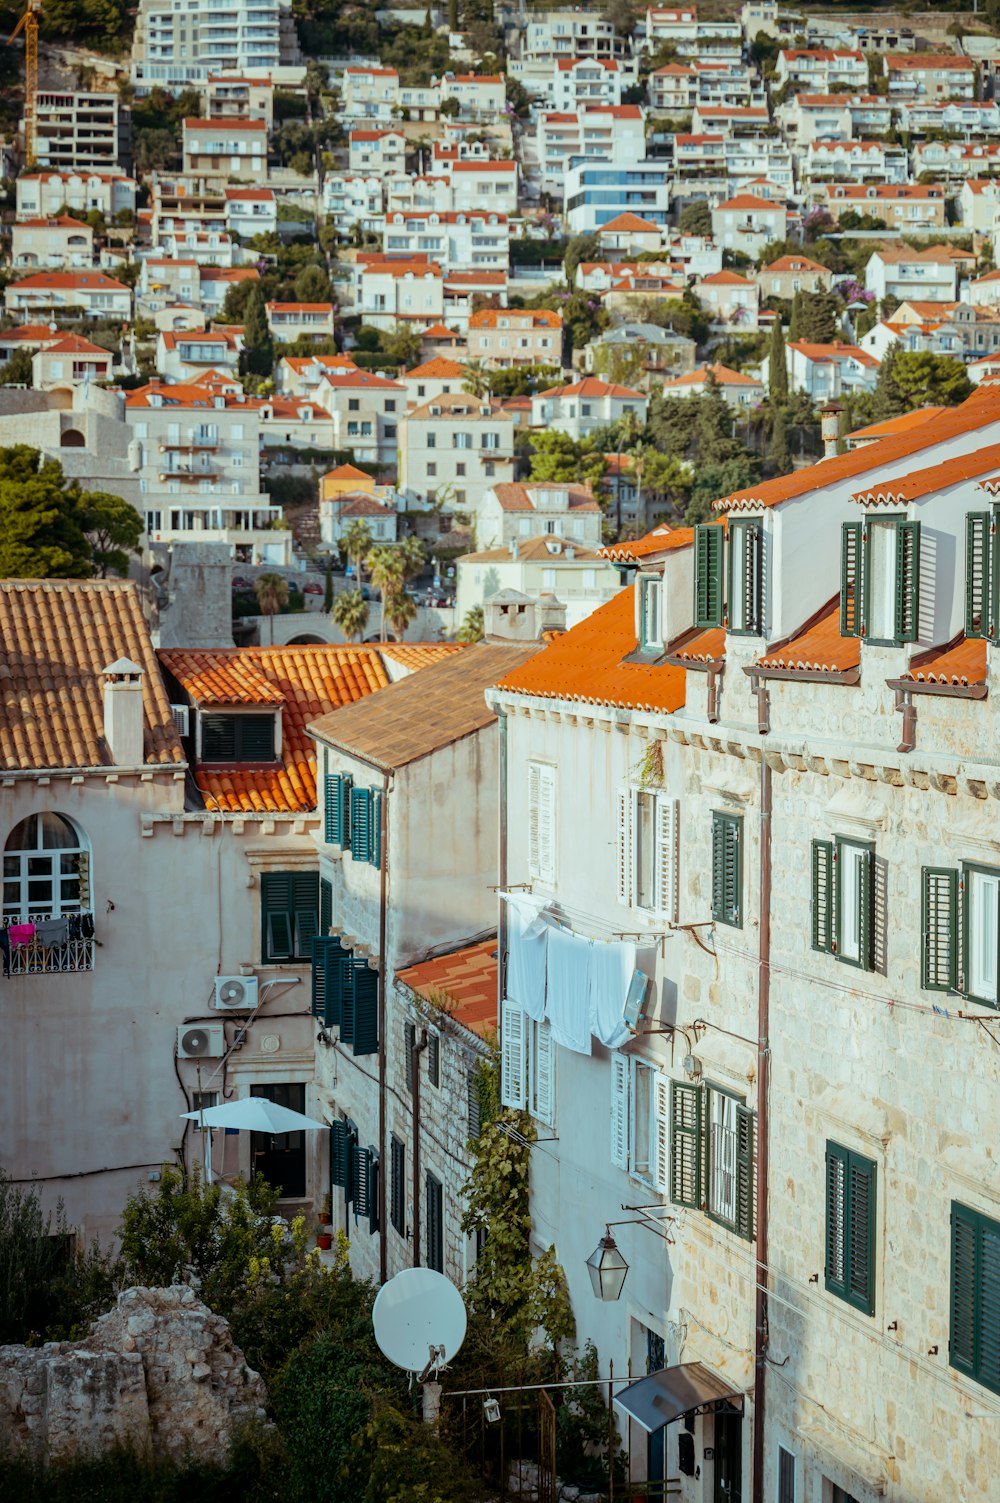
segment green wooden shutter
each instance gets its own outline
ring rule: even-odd
[[[326,936],[317,936],[312,940],[311,997],[311,1011],[316,1020],[326,1023],[326,982],[327,978],[326,955],[329,945],[339,946],[339,941]]]
[[[730,543],[728,553],[727,592],[729,629],[743,635],[758,635],[762,629],[763,571],[763,533],[761,523],[754,521],[729,521]],[[739,616],[743,624],[736,629],[734,622],[737,616],[735,601],[740,603]],[[737,531],[743,544],[742,549],[735,545],[734,535]],[[734,576],[738,567],[739,577]]]
[[[756,1219],[756,1188],[755,1155],[756,1118],[754,1112],[746,1107],[738,1104],[736,1110],[736,1230],[741,1237],[752,1241],[755,1235]]]
[[[847,1176],[848,1152],[829,1141],[826,1148],[826,1236],[825,1285],[828,1290],[844,1299],[847,1289]]]
[[[376,1234],[380,1228],[380,1156],[376,1148],[372,1146],[368,1148],[369,1180],[369,1233]]]
[[[355,1220],[370,1215],[370,1150],[358,1147],[353,1154],[353,1183],[352,1204]]]
[[[424,1265],[443,1273],[444,1260],[443,1237],[443,1190],[440,1181],[432,1174],[428,1172],[426,1176],[426,1244]]]
[[[374,867],[381,867],[381,825],[382,793],[373,791],[370,795],[370,820],[369,851],[368,860]]]
[[[843,523],[842,528],[842,552],[840,618],[841,636],[859,637],[864,635],[864,572],[863,523]]]
[[[702,1203],[703,1113],[703,1090],[698,1085],[672,1080],[670,1096],[670,1194],[672,1203],[699,1209]]]
[[[294,952],[294,908],[295,894],[293,882],[294,873],[278,872],[263,872],[260,878],[261,902],[262,960],[266,962],[292,959]]]
[[[713,816],[712,839],[712,915],[715,920],[738,928],[742,923],[742,817],[714,811]]]
[[[695,528],[695,585],[694,590],[695,626],[701,628],[722,626],[724,622],[724,553],[725,537],[723,528],[716,524],[697,524]]]
[[[470,1140],[478,1141],[482,1131],[482,1111],[480,1085],[480,1077],[478,1069],[468,1071],[467,1078],[468,1133]]]
[[[340,998],[341,1004],[340,1027],[340,1037],[342,1043],[353,1045],[354,1039],[355,1010],[354,997],[354,974],[355,958],[352,954],[344,957],[340,964]]]
[[[345,1180],[344,1179],[345,1206],[349,1208],[353,1205],[355,1196],[357,1183],[356,1158],[358,1151],[358,1131],[356,1126],[350,1119],[346,1119]]]
[[[981,638],[991,635],[992,614],[990,609],[992,548],[991,543],[992,520],[989,512],[968,513],[966,520],[966,602],[965,631],[967,636]]]
[[[956,990],[958,986],[958,936],[959,874],[957,869],[923,867],[921,875],[922,946],[921,984],[923,988],[942,991]]]
[[[369,789],[355,788],[351,789],[350,804],[351,828],[351,849],[354,860],[368,862],[371,858],[371,797]]]
[[[977,1380],[995,1392],[1000,1392],[1000,1224],[981,1215],[979,1221],[977,1284],[978,1304],[978,1347]]]
[[[874,880],[874,851],[870,849],[865,851],[859,867],[859,892],[860,914],[859,943],[860,963],[863,969],[870,971],[874,969],[874,935],[875,931],[874,910],[875,885]]]
[[[869,1315],[874,1315],[875,1213],[876,1164],[852,1152],[849,1157],[848,1172],[848,1257],[847,1262],[848,1302]]]
[[[312,939],[319,933],[319,877],[317,872],[293,872],[291,876],[291,888],[294,925],[293,938],[293,956],[303,959],[310,958]]]
[[[815,840],[812,843],[811,874],[812,890],[811,929],[813,949],[826,953],[833,953],[835,949],[834,908],[834,847],[832,842]]]
[[[975,1377],[977,1369],[978,1286],[977,1273],[977,1251],[979,1214],[953,1201],[951,1211],[951,1268],[949,1361],[952,1368]]]
[[[235,716],[201,713],[201,760],[207,762],[235,760],[237,750]]]
[[[333,894],[332,885],[326,878],[321,878],[319,892],[319,914],[320,932],[323,936],[328,934],[332,921],[332,900]]]
[[[366,960],[354,958],[350,972],[353,1004],[353,1052],[355,1056],[370,1055],[378,1052],[378,973],[370,968]]]
[[[416,1033],[415,1024],[407,1022],[404,1026],[405,1076],[407,1090],[412,1094],[414,1087],[414,1068],[415,1064],[414,1053]]]
[[[328,774],[325,779],[324,830],[324,838],[327,843],[341,845],[343,832],[342,807],[341,798],[343,778],[341,774]]]
[[[330,1126],[330,1174],[331,1186],[342,1187],[346,1186],[347,1166],[347,1122],[343,1119],[337,1119]]]
[[[241,761],[256,762],[273,761],[275,757],[275,721],[273,713],[264,715],[241,715],[234,718],[235,723],[236,759]]]
[[[406,1236],[405,1181],[405,1145],[393,1134],[390,1145],[390,1218],[392,1226],[402,1236]]]
[[[896,554],[895,632],[896,639],[901,642],[915,641],[919,633],[919,579],[920,525],[919,521],[903,521],[897,525]]]
[[[327,1027],[340,1025],[341,1019],[344,961],[350,959],[350,952],[344,949],[340,938],[331,936],[317,936],[312,943],[312,1014]]]
[[[440,1084],[440,1037],[435,1034],[430,1034],[428,1038],[428,1049],[427,1053],[428,1063],[428,1082],[437,1088]]]

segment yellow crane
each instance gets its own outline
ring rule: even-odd
[[[25,40],[25,75],[24,128],[25,162],[29,169],[35,165],[36,127],[36,101],[38,82],[38,17],[42,8],[42,0],[27,0],[27,6],[18,23],[8,39],[7,45],[11,45],[23,31]]]

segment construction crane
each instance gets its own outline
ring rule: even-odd
[[[24,146],[26,167],[31,168],[35,163],[36,131],[36,104],[38,81],[38,17],[42,8],[42,0],[27,0],[27,6],[18,23],[8,40],[10,46],[23,31],[25,40]]]

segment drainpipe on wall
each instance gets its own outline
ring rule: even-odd
[[[387,1125],[387,1050],[386,1029],[387,1007],[387,959],[386,955],[388,887],[388,810],[389,774],[384,774],[380,814],[380,855],[379,964],[378,993],[379,1148],[378,1200],[380,1283],[385,1283],[387,1276],[387,1247],[386,1182],[388,1165],[386,1133]]]
[[[758,989],[757,1117],[755,1166],[757,1199],[755,1258],[755,1361],[752,1451],[752,1503],[764,1503],[765,1382],[768,1339],[768,1116],[770,1056],[769,1022],[771,870],[772,773],[762,745],[760,769],[760,872]]]
[[[412,1180],[413,1196],[412,1249],[413,1267],[420,1267],[421,1249],[420,1183],[420,1074],[419,1069],[420,1055],[428,1046],[428,1035],[425,1027],[411,1049],[410,1064],[412,1087]]]
[[[916,706],[911,694],[898,686],[895,690],[895,709],[902,712],[902,720],[901,741],[897,748],[899,753],[907,753],[915,749],[916,715]]]

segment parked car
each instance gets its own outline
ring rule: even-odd
[[[305,584],[302,588],[304,594],[322,594],[324,589],[323,585],[315,582]]]

